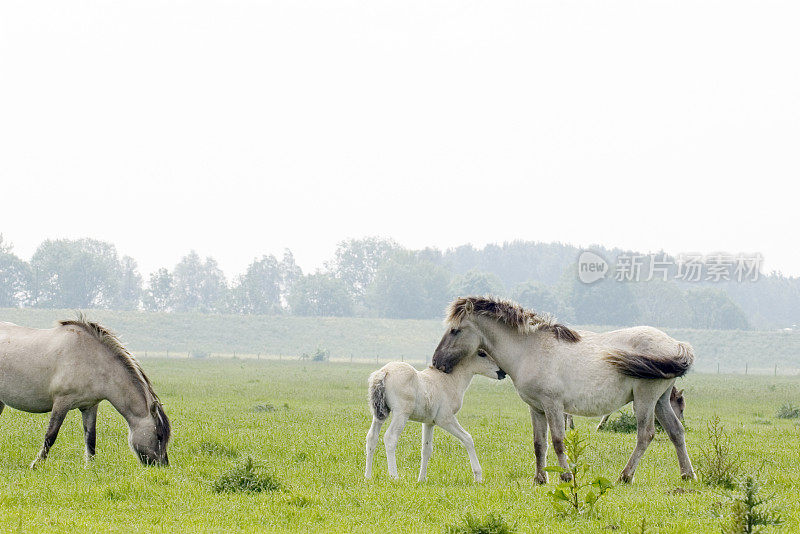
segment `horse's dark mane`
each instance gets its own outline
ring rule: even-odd
[[[171,434],[171,425],[163,409],[161,401],[155,392],[149,379],[138,361],[122,344],[116,334],[96,322],[90,322],[82,312],[77,312],[77,318],[73,320],[62,320],[57,323],[62,326],[75,326],[81,328],[106,347],[124,366],[134,379],[142,388],[145,394],[155,405],[156,413],[153,417],[159,430],[164,436],[167,441]]]
[[[556,322],[555,318],[547,314],[541,315],[532,310],[526,309],[512,301],[499,299],[494,297],[483,297],[472,296],[458,298],[451,303],[447,312],[446,323],[452,327],[457,327],[466,316],[471,313],[491,318],[503,323],[524,333],[530,333],[540,330],[546,330],[552,332],[555,338],[562,341],[573,343],[578,341],[582,338],[578,332],[562,324]]]

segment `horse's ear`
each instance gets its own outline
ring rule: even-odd
[[[153,401],[150,406],[150,415],[154,418],[155,418],[159,417],[158,410],[158,403],[157,401]]]
[[[673,385],[673,387],[670,394],[670,398],[673,399],[677,399],[680,394],[677,389]]]
[[[467,299],[464,305],[464,310],[466,315],[471,315],[474,311],[474,304],[471,300]]]
[[[684,389],[682,389],[677,392],[676,397],[682,397],[683,395]]]

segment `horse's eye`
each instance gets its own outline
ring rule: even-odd
[[[485,351],[481,350],[478,351],[478,356],[482,358],[486,358],[488,355]]]
[[[459,334],[461,330],[456,328],[452,328],[450,331],[451,336],[452,335],[456,335]]]

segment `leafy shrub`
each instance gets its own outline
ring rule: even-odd
[[[265,491],[273,491],[280,490],[282,486],[278,479],[272,474],[263,472],[262,468],[254,463],[252,458],[248,457],[243,464],[221,475],[219,479],[213,484],[213,490],[218,493],[225,492],[238,492],[253,493]]]
[[[791,403],[786,403],[781,406],[778,410],[776,416],[777,418],[788,419],[793,419],[800,418],[800,407],[795,406]]]
[[[507,524],[500,514],[496,515],[493,513],[489,513],[483,519],[475,517],[470,514],[465,515],[461,525],[447,525],[445,532],[448,534],[511,534],[516,532],[516,524],[512,525]]]
[[[317,362],[322,362],[330,360],[330,350],[323,348],[318,347],[315,352],[312,358],[312,361]]]
[[[764,498],[757,497],[760,487],[758,483],[752,476],[748,476],[740,483],[739,487],[741,494],[732,497],[731,514],[730,521],[722,527],[723,534],[744,534],[759,533],[764,531],[763,527],[774,525],[780,525],[783,521],[779,514],[774,510],[768,509],[758,509],[774,497]]]
[[[701,454],[698,469],[701,478],[706,484],[718,486],[729,489],[735,489],[738,484],[738,480],[741,469],[741,461],[739,455],[733,452],[729,437],[718,416],[714,416],[707,424],[707,444],[700,449]]]
[[[570,430],[567,434],[564,441],[566,455],[568,459],[569,470],[558,466],[550,466],[546,468],[547,471],[561,474],[568,473],[572,479],[568,481],[563,481],[547,494],[552,498],[553,505],[560,514],[591,514],[597,501],[614,486],[610,481],[602,477],[597,477],[588,483],[584,479],[591,469],[582,457],[588,445],[588,439],[583,437],[578,430]]]
[[[198,446],[198,449],[200,453],[212,456],[234,458],[239,456],[239,452],[232,448],[215,441],[201,441]]]

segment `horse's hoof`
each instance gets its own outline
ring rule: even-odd
[[[572,481],[572,474],[569,472],[562,472],[560,475],[560,479],[565,482],[568,482]]]
[[[681,478],[684,480],[696,480],[696,476],[694,472],[689,472],[687,473],[682,473]]]
[[[628,475],[624,473],[622,474],[621,474],[618,480],[619,483],[627,484],[632,482],[634,477],[632,476],[634,475]]]
[[[548,483],[548,476],[546,472],[540,472],[536,474],[535,478],[535,482],[538,484],[543,485]]]

